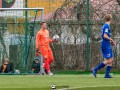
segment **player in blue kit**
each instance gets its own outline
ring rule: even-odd
[[[103,26],[101,32],[102,30],[102,33],[101,38],[102,36],[101,48],[102,54],[105,60],[106,61],[104,61],[97,66],[93,69],[93,73],[94,77],[98,77],[96,76],[98,69],[100,69],[106,66],[106,72],[104,78],[111,78],[113,77],[109,74],[112,67],[113,59],[114,54],[113,56],[112,46],[115,46],[115,42],[114,42],[112,38],[111,40],[111,32],[110,25],[112,17],[110,14],[107,14],[105,17],[105,21],[106,21],[104,25]]]

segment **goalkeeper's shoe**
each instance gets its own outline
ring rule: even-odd
[[[53,73],[51,72],[49,72],[48,75],[53,76]]]
[[[104,78],[114,78],[110,75],[105,75]]]
[[[98,77],[96,75],[97,71],[94,69],[92,69],[93,73],[93,76],[96,77]]]

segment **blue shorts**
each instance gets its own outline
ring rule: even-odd
[[[114,54],[113,56],[113,52],[112,49],[102,49],[102,53],[104,58],[108,59],[113,58]]]

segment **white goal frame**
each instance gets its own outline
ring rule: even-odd
[[[41,11],[41,21],[44,21],[44,8],[0,8],[0,11],[5,11],[3,10],[8,11],[12,11],[15,10],[13,11],[20,10],[36,10]]]
[[[18,11],[25,10],[23,11],[28,10],[34,10],[41,11],[41,20],[39,21],[44,21],[44,8],[0,8],[0,11]],[[40,72],[41,76],[43,72],[43,64],[42,66],[43,62],[43,58],[41,54],[39,57],[39,58],[41,66],[40,67]],[[40,16],[40,15],[39,14],[39,16]],[[25,43],[26,43],[26,42],[25,41]],[[26,61],[26,58],[25,59]]]

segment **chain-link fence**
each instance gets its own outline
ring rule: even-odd
[[[119,32],[120,6],[120,1],[118,0],[66,0],[62,1],[58,4],[59,3],[55,4],[60,6],[54,10],[50,9],[50,5],[48,12],[45,12],[44,18],[47,23],[48,27],[48,29],[50,32],[50,36],[52,39],[52,36],[56,34],[60,36],[60,41],[57,43],[52,43],[51,45],[54,55],[55,59],[52,65],[51,66],[53,70],[58,70],[56,71],[63,70],[91,70],[92,67],[96,66],[99,62],[103,61],[103,58],[101,54],[100,48],[101,36],[100,37],[101,32],[101,28],[104,23],[104,15],[108,13],[113,15],[113,19],[111,24],[112,34],[112,38],[116,41],[117,45],[117,46],[113,48],[114,50],[114,66],[113,64],[114,69],[119,69],[120,67],[119,54],[120,54],[119,50],[120,50],[119,44],[120,45],[119,41],[120,37],[119,36]],[[11,13],[15,16],[10,16],[10,12],[6,12],[5,15],[1,14],[0,17],[0,65],[4,64],[3,63],[4,58],[8,57],[10,60],[14,65],[14,67],[22,72],[27,72],[31,71],[32,62],[33,62],[35,54],[35,37],[36,33],[40,28],[41,17],[40,11],[38,14],[36,20],[34,35],[31,40],[32,41],[30,44],[30,39],[31,35],[30,26],[33,25],[34,18],[35,14],[35,11],[29,11],[28,9],[27,13],[27,17],[25,11],[21,12],[17,12],[15,11]],[[31,6],[30,6],[30,2],[28,2],[28,7],[37,7],[35,5]],[[25,2],[24,0],[23,5],[24,7]],[[34,4],[38,2],[36,1],[35,0]],[[4,12],[5,11],[0,11],[0,13]],[[41,7],[37,4],[36,4],[38,8],[38,6]],[[27,57],[28,56],[27,60],[25,57]],[[27,24],[27,28],[26,30],[26,26]],[[27,29],[27,34],[26,32]]]
[[[116,47],[113,47],[114,55],[114,66],[113,64],[114,69],[119,69],[119,57],[119,21],[120,13],[119,15],[120,5],[119,6],[120,1],[118,0],[90,0],[89,3],[89,7],[88,5],[86,1],[87,0],[66,0],[63,5],[54,12],[48,20],[48,26],[51,33],[51,35],[58,34],[61,38],[61,42],[57,45],[53,45],[55,49],[56,49],[54,53],[55,55],[55,61],[57,69],[68,70],[90,70],[99,63],[104,60],[101,54],[100,48],[101,36],[101,28],[104,23],[104,16],[107,14],[112,14],[113,17],[111,26],[112,32],[112,37],[116,42]],[[89,10],[86,9],[88,8]]]

